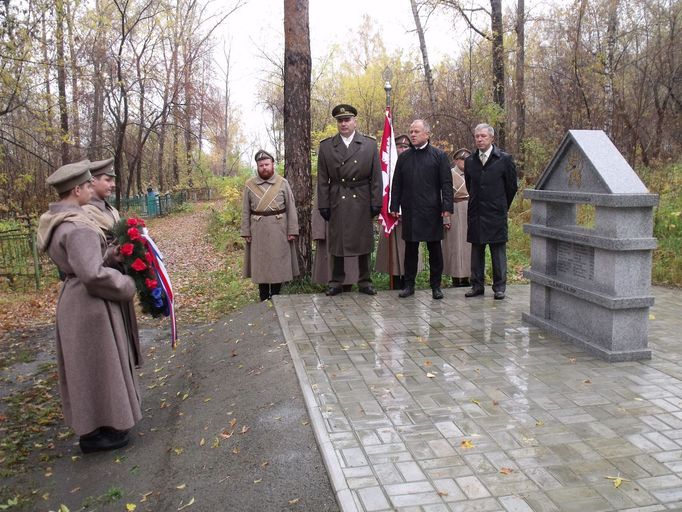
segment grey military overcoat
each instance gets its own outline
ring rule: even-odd
[[[106,246],[104,237],[85,216],[81,208],[55,202],[41,219],[40,227],[46,249],[50,257],[66,275],[58,300],[56,326],[59,389],[66,423],[80,436],[104,425],[120,430],[130,429],[141,419],[140,396],[132,346],[127,336],[121,304],[132,300],[136,292],[134,279],[102,264]],[[71,220],[64,220],[62,215],[73,213]],[[83,224],[76,219],[80,215],[88,222]]]

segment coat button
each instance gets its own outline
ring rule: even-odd
[[[357,198],[358,197],[354,194],[353,193],[353,198]]]
[[[345,194],[343,197],[342,195],[342,199],[345,199],[346,198]]]
[[[351,179],[354,181],[357,179],[354,177]]]
[[[353,162],[357,164],[357,160],[353,160],[355,161]]]
[[[345,182],[345,179],[343,178],[340,180],[343,182]]]

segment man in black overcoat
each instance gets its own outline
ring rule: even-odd
[[[494,299],[500,300],[505,298],[507,269],[506,250],[506,243],[508,239],[508,212],[518,188],[516,166],[511,156],[494,145],[494,128],[487,124],[479,124],[473,132],[477,149],[465,161],[464,171],[466,186],[469,193],[468,210],[468,228],[467,241],[471,243],[471,290],[466,292],[465,297],[483,296],[484,292],[485,266],[485,246],[489,245],[492,262]]]
[[[441,244],[443,236],[443,226],[450,228],[450,215],[453,211],[453,194],[452,177],[449,160],[445,152],[431,145],[429,140],[430,126],[426,121],[418,119],[410,125],[409,134],[412,147],[400,155],[397,161],[391,191],[390,211],[395,218],[402,212],[402,236],[405,241],[405,265],[404,288],[398,295],[402,298],[413,295],[417,270],[418,253],[420,241],[425,241],[429,252],[430,282],[433,299],[442,299],[441,282],[443,263]]]

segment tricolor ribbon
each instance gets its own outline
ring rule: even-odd
[[[168,302],[168,315],[171,321],[171,335],[172,349],[176,348],[177,339],[176,320],[174,308],[174,297],[170,278],[163,262],[163,255],[149,235],[146,227],[142,227],[142,235],[148,250],[152,257],[150,263],[165,294]]]

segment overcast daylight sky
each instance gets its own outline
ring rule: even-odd
[[[261,52],[275,55],[280,62],[283,49],[283,0],[247,0],[246,4],[230,16],[217,36],[231,46],[231,100],[241,111],[243,132],[253,147],[262,146],[270,149],[265,130],[265,118],[258,104],[257,93],[259,78],[269,66]],[[310,0],[310,31],[313,65],[326,55],[329,47],[335,43],[352,44],[351,37],[365,14],[369,15],[382,31],[384,43],[389,52],[398,47],[411,52],[420,59],[418,38],[414,28],[414,21],[409,0]],[[459,46],[455,39],[456,33],[451,15],[432,15],[428,20],[422,17],[430,61],[433,66],[445,56],[455,56]],[[468,38],[468,32],[461,21],[457,26],[462,38]],[[219,46],[215,52],[216,59],[224,69],[222,50]],[[213,7],[231,4],[222,0]],[[503,1],[503,8],[507,9],[508,1]]]

